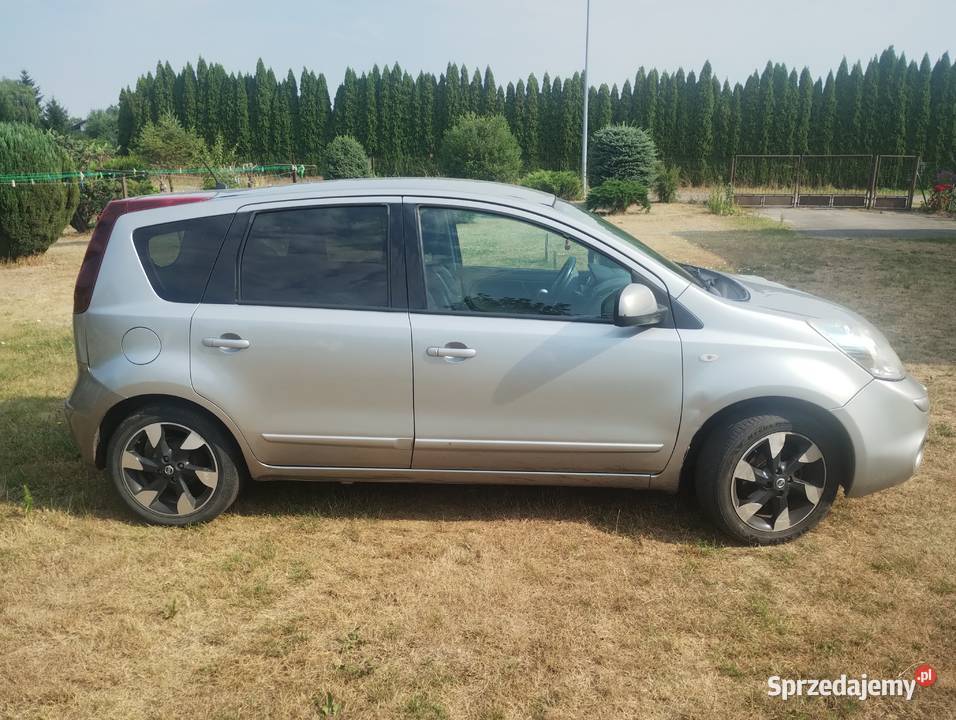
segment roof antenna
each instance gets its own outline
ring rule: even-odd
[[[204,155],[203,158],[203,163],[206,169],[216,182],[214,189],[217,190],[223,190],[228,188],[218,177],[213,171],[210,167]]]

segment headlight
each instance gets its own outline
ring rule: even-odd
[[[884,336],[875,328],[870,325],[850,320],[808,320],[809,325],[835,346],[876,378],[886,380],[899,380],[905,377],[901,361]]]

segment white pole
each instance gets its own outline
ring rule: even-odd
[[[587,193],[587,165],[588,143],[588,104],[589,98],[588,75],[589,27],[590,9],[590,0],[587,0],[586,9],[585,59],[583,77],[583,102],[582,125],[582,140],[581,173],[582,186],[585,193]]]

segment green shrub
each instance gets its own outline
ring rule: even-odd
[[[707,206],[710,212],[721,216],[734,214],[737,209],[734,200],[734,196],[732,187],[728,185],[716,185],[711,190],[707,202]]]
[[[327,180],[370,177],[371,172],[371,165],[364,149],[360,142],[354,138],[348,135],[335,137],[328,145],[326,151],[326,165],[324,175]]]
[[[94,226],[100,213],[111,200],[123,198],[122,178],[103,177],[83,181],[79,188],[79,202],[70,222],[71,226],[79,232],[86,232]],[[154,194],[156,189],[151,181],[132,178],[127,178],[127,196],[131,197]]]
[[[640,128],[624,125],[611,125],[595,132],[590,143],[590,149],[588,181],[590,185],[597,186],[610,179],[635,181],[649,188],[653,183],[656,175],[657,158],[656,147],[649,133]]]
[[[603,210],[613,213],[621,213],[626,211],[631,205],[638,204],[648,213],[650,209],[650,204],[647,187],[637,181],[611,179],[591,189],[588,194],[586,202],[588,210]]]
[[[70,221],[70,225],[79,232],[86,232],[94,225],[98,216],[105,206],[113,199],[122,196],[121,182],[110,178],[96,178],[91,180],[84,180],[79,186],[79,201],[75,211]]]
[[[17,81],[10,79],[0,79],[0,122],[21,122],[36,126],[40,125],[41,111],[35,93],[31,88]]]
[[[206,148],[205,141],[194,131],[183,127],[172,113],[165,113],[157,123],[148,122],[137,137],[134,144],[136,153],[150,164],[160,169],[170,169],[190,167],[201,161]]]
[[[220,183],[227,188],[235,188],[241,185],[239,173],[232,170],[237,164],[237,150],[235,146],[227,146],[222,135],[217,133],[215,142],[204,150],[200,159],[204,167],[214,170],[216,176],[208,175],[203,176],[202,189],[215,189]]]
[[[518,177],[521,167],[521,149],[503,116],[479,116],[467,114],[445,133],[440,151],[440,166],[445,176],[504,182],[514,182]]]
[[[658,197],[658,201],[664,203],[670,203],[676,200],[680,181],[680,168],[676,166],[668,166],[663,163],[659,163],[657,170],[657,176],[655,182],[655,190]]]
[[[143,171],[149,167],[149,163],[143,158],[133,153],[125,155],[118,155],[111,158],[104,162],[100,169],[106,169],[126,172]]]
[[[55,182],[19,183],[13,188],[9,182],[0,185],[0,258],[10,259],[44,252],[58,237],[73,215],[78,201],[78,186],[75,182]],[[0,123],[0,174],[33,173],[41,172],[55,173],[68,172],[74,169],[69,157],[57,144],[53,136],[34,127],[20,123]]]
[[[579,200],[582,194],[582,184],[579,175],[571,171],[536,170],[526,175],[520,181],[521,185],[553,194],[566,200]]]
[[[69,224],[79,232],[85,232],[94,224],[98,215],[109,201],[122,196],[121,183],[113,178],[93,177],[83,177],[78,181],[79,200]],[[70,158],[75,169],[83,173],[101,170],[117,154],[117,148],[105,142],[91,139],[78,134],[53,133],[53,137]]]

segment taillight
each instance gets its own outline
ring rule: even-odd
[[[216,193],[198,193],[195,194],[148,196],[110,201],[100,214],[89,243],[77,278],[74,294],[74,314],[83,313],[88,309],[107,244],[116,221],[124,214],[145,210],[204,201],[213,198]]]

